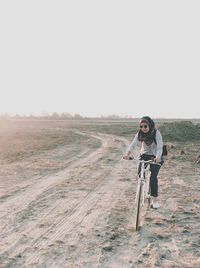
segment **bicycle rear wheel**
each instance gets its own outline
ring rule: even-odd
[[[136,231],[138,231],[140,222],[141,205],[142,197],[142,189],[143,187],[141,181],[139,187],[138,191],[136,207],[136,221],[135,223]]]

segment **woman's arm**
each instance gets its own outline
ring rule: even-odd
[[[129,159],[129,157],[133,157],[134,158],[136,150],[136,148],[139,142],[138,137],[138,133],[137,133],[129,146],[124,157],[125,160],[126,158]]]
[[[156,140],[157,146],[156,159],[160,159],[161,161],[163,146],[163,141],[162,136],[159,130],[157,130],[156,133]]]

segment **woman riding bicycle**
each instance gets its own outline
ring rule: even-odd
[[[150,165],[150,173],[151,171],[150,180],[150,184],[151,194],[153,201],[151,207],[156,209],[160,207],[158,200],[158,178],[157,178],[160,168],[163,163],[162,155],[163,145],[162,135],[158,129],[155,129],[155,124],[153,120],[148,116],[145,116],[140,119],[139,126],[139,130],[136,134],[127,151],[123,158],[126,160],[130,159],[131,156],[133,159],[136,154],[136,149],[139,144],[141,144],[140,155],[140,159],[142,159],[146,161],[149,160],[154,159],[155,162],[161,164],[159,165]],[[141,167],[139,164],[138,170],[138,174],[140,177],[140,171]]]

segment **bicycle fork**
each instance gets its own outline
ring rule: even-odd
[[[145,204],[145,199],[151,200],[150,199],[149,186],[147,182],[147,179],[145,177],[145,171],[147,170],[147,166],[145,169],[145,165],[143,162],[141,166],[140,176],[138,180],[136,192],[135,203],[137,203],[139,192],[139,188],[142,187],[142,193],[141,197],[142,197],[141,201],[141,205],[144,206]]]
[[[144,206],[145,204],[145,200],[148,200],[150,203],[150,199],[149,186],[144,180],[145,179],[140,179],[139,178],[140,182],[138,182],[137,187],[135,200],[135,204],[137,204],[137,203],[139,192],[140,185],[142,188],[141,201],[141,205]]]
[[[138,197],[139,193],[139,188],[142,187],[142,196],[141,194],[142,198],[141,201],[141,205],[144,206],[145,202],[146,191],[144,185],[145,187],[144,179],[140,178],[139,177],[136,191],[135,204],[137,204]]]

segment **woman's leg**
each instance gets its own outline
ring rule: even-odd
[[[158,178],[157,178],[160,168],[160,166],[152,164],[150,167],[151,174],[150,179],[150,180],[151,196],[156,197],[158,197]]]

